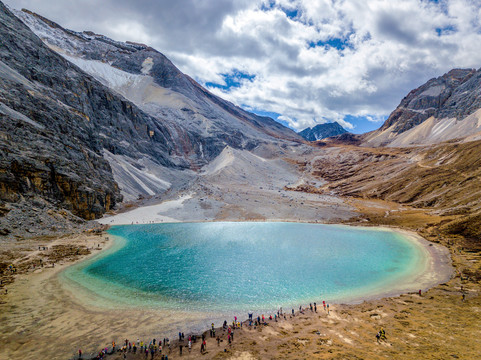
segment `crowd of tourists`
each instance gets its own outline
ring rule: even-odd
[[[245,326],[249,329],[261,326],[267,326],[269,322],[277,322],[282,319],[286,320],[309,311],[317,313],[318,309],[317,303],[311,303],[309,306],[304,308],[300,305],[298,313],[293,309],[287,313],[281,307],[274,314],[253,316],[255,314],[249,311],[247,320],[241,322],[235,315],[231,324],[225,320],[220,328],[216,328],[213,322],[211,328],[200,336],[192,334],[185,336],[183,332],[178,332],[178,337],[175,341],[168,338],[152,339],[145,341],[138,338],[135,340],[124,339],[120,345],[113,341],[111,345],[100,350],[96,356],[88,355],[84,354],[80,348],[78,351],[78,359],[105,359],[110,355],[118,355],[125,359],[133,357],[138,357],[150,359],[168,360],[177,353],[180,357],[185,352],[191,353],[193,349],[194,344],[200,342],[200,353],[203,354],[207,351],[207,337],[214,339],[219,348],[224,341],[226,341],[224,352],[227,352],[228,347],[232,346],[237,331],[242,330]],[[329,315],[329,305],[324,300],[322,305],[325,312]]]

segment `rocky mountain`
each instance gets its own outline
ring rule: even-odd
[[[226,146],[247,151],[264,145],[281,151],[293,141],[302,142],[298,135],[271,119],[251,114],[211,94],[190,78],[182,73],[164,56],[148,46],[115,42],[102,36],[89,33],[74,33],[32,13],[15,12],[48,42],[49,47],[0,1],[0,230],[3,234],[35,226],[54,232],[83,219],[96,219],[121,201],[158,194],[174,186],[181,186],[194,178],[197,170],[220,154]]]
[[[263,143],[276,142],[279,138],[297,141],[301,140],[296,133],[270,118],[254,115],[210,93],[191,78],[181,72],[162,54],[147,45],[132,43],[122,43],[91,32],[74,32],[29,11],[15,11],[16,15],[52,49],[112,90],[134,103],[138,107],[164,125],[175,140],[172,144],[177,152],[188,164],[188,168],[197,169],[211,161],[220,154],[226,145],[238,149],[252,149]],[[115,178],[120,182],[124,174],[118,173]]]
[[[364,140],[367,145],[374,146],[403,146],[438,143],[443,141],[466,138],[471,140],[481,139],[481,70],[467,69],[454,69],[440,77],[432,79],[418,88],[412,91],[402,100],[400,104],[391,114],[381,128],[365,135]]]
[[[298,134],[308,141],[316,141],[321,140],[326,138],[343,134],[347,132],[343,127],[336,122],[331,122],[333,123],[319,124],[311,128],[309,127],[299,132]]]

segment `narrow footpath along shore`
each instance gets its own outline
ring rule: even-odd
[[[358,358],[421,358],[444,358],[453,354],[453,358],[470,359],[481,350],[481,332],[477,323],[481,309],[479,285],[457,274],[454,278],[419,295],[416,287],[410,294],[368,301],[353,305],[330,304],[329,315],[318,302],[318,313],[308,310],[293,317],[281,318],[278,322],[267,320],[268,325],[236,328],[234,340],[229,346],[225,332],[218,330],[216,334],[224,336],[218,344],[215,338],[206,337],[207,350],[201,358],[251,359]],[[18,262],[23,262],[27,253],[30,264],[49,254],[56,245],[72,249],[73,254],[57,258],[55,267],[44,267],[19,270],[14,283],[7,285],[8,295],[2,294],[0,308],[1,349],[0,358],[13,359],[36,359],[41,358],[64,359],[75,356],[79,348],[86,354],[93,354],[106,347],[111,348],[112,340],[120,347],[125,339],[150,341],[154,338],[159,339],[180,330],[188,334],[184,327],[185,322],[199,320],[200,314],[185,314],[183,320],[174,319],[166,312],[139,310],[110,310],[94,309],[83,305],[59,283],[58,274],[67,265],[98,252],[93,249],[106,248],[113,242],[105,235],[81,235],[41,243],[29,242],[30,251],[23,249],[16,250],[22,255]],[[470,263],[462,251],[451,249],[454,265]],[[181,358],[200,358],[200,341],[194,343],[191,354],[185,348]],[[180,358],[179,344],[172,342],[169,359]],[[385,328],[387,341],[378,342],[375,336],[381,327]],[[431,266],[445,264],[446,260],[432,258]],[[145,358],[137,354],[126,352],[126,358]],[[122,359],[125,355],[117,352],[107,358]],[[440,275],[431,267],[430,281]],[[470,333],[470,345],[466,347],[466,328]],[[426,252],[436,248],[426,241]],[[245,320],[248,314],[231,314]],[[44,243],[50,250],[37,249]],[[230,324],[234,318],[225,320]],[[310,304],[299,304],[305,307]]]

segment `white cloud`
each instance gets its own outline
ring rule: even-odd
[[[180,0],[176,1],[118,0],[103,0],[102,5],[92,0],[66,2],[23,0],[5,1],[15,7],[27,7],[65,26],[80,30],[88,29],[121,40],[129,40],[148,43],[166,55],[183,71],[203,83],[209,82],[224,84],[223,74],[239,71],[256,76],[252,81],[241,81],[240,86],[228,90],[210,89],[215,93],[237,104],[247,108],[279,113],[290,126],[297,130],[327,121],[337,121],[349,129],[353,126],[344,120],[346,115],[367,117],[367,122],[379,122],[392,111],[408,92],[433,77],[439,76],[455,67],[481,67],[481,53],[478,48],[481,41],[481,2],[465,0],[442,0],[436,3],[428,0],[276,0],[234,0],[210,1]],[[335,44],[336,40],[347,42],[342,50],[327,46],[311,46],[320,42]]]

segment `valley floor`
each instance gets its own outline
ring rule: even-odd
[[[279,322],[267,321],[268,325],[235,330],[235,341],[229,346],[226,333],[218,329],[217,334],[221,336],[220,345],[207,335],[207,350],[201,358],[252,359],[333,359],[430,358],[437,359],[450,357],[462,359],[473,359],[481,350],[481,332],[477,322],[481,308],[480,286],[466,277],[461,277],[458,271],[453,279],[422,294],[412,293],[396,297],[372,300],[356,305],[331,305],[329,315],[319,303],[317,314],[308,310],[291,318],[290,314]],[[180,319],[173,319],[166,313],[143,311],[107,311],[83,307],[59,282],[57,274],[72,261],[97,252],[96,249],[109,247],[106,235],[87,234],[48,241],[28,241],[11,250],[18,261],[16,280],[7,286],[8,294],[2,296],[0,327],[2,331],[0,357],[12,359],[56,358],[63,359],[73,355],[79,347],[86,353],[109,346],[114,339],[119,344],[123,339],[152,338],[162,329],[175,334],[181,322],[198,320],[198,314],[183,314]],[[456,266],[470,266],[475,259],[461,249],[451,245],[452,258]],[[181,358],[200,358],[200,342],[198,341],[189,355],[186,347]],[[173,342],[171,353],[167,352],[170,359],[180,358],[178,344]],[[375,336],[382,326],[386,331],[387,341],[377,342]],[[127,359],[144,358],[138,354],[127,353]],[[44,258],[48,255],[43,267],[39,266],[39,259]],[[122,359],[122,354],[108,357]],[[55,261],[55,268],[50,267]]]
[[[317,314],[308,310],[304,313],[262,326],[236,330],[234,343],[228,345],[226,333],[217,330],[223,341],[219,344],[207,335],[207,352],[200,356],[200,342],[195,343],[191,354],[185,349],[181,358],[232,359],[444,359],[448,358],[475,359],[481,352],[481,331],[479,323],[481,308],[480,283],[476,275],[479,271],[479,254],[456,237],[431,231],[443,218],[429,210],[415,209],[392,202],[331,195],[325,188],[319,193],[312,190],[323,186],[321,179],[314,177],[308,163],[298,160],[276,164],[272,169],[284,168],[286,172],[276,175],[272,172],[260,173],[250,178],[243,178],[242,168],[223,168],[227,173],[218,172],[216,168],[190,187],[171,194],[160,204],[145,202],[152,209],[139,208],[102,220],[105,224],[172,221],[238,220],[249,221],[280,220],[315,222],[340,222],[356,224],[393,226],[417,232],[429,240],[440,243],[449,249],[455,270],[454,278],[421,294],[412,293],[351,305],[332,305],[328,315],[319,304]],[[161,337],[158,330],[162,325],[165,332],[176,332],[186,319],[196,323],[200,314],[183,314],[181,319],[173,319],[166,313],[135,310],[107,311],[83,307],[75,298],[76,294],[68,291],[60,284],[58,274],[64,267],[109,245],[108,234],[84,234],[80,235],[7,242],[0,255],[3,273],[0,300],[0,358],[12,359],[65,358],[73,357],[80,347],[87,353],[109,346],[114,339],[119,344],[125,339]],[[387,341],[377,342],[375,335],[382,326],[386,331]],[[180,358],[178,344],[173,342],[169,359]],[[127,353],[127,359],[142,358],[137,354]],[[123,355],[115,354],[110,359],[122,359]],[[13,263],[16,272],[7,269]],[[295,177],[299,163],[302,168]],[[233,184],[226,181],[235,177]]]

